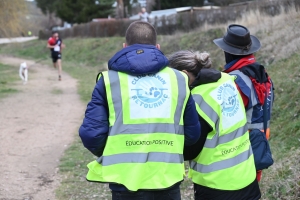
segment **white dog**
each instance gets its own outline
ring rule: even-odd
[[[28,80],[28,67],[26,63],[27,62],[24,62],[20,64],[19,75],[23,82],[23,84],[26,84]]]

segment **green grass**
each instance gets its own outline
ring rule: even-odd
[[[290,57],[273,64],[268,67],[268,71],[275,85],[275,101],[272,114],[271,133],[270,143],[272,152],[274,157],[275,164],[268,169],[264,171],[262,182],[260,184],[264,199],[280,199],[293,200],[300,199],[300,122],[299,124],[300,107],[299,103],[300,97],[300,93],[299,89],[300,83],[300,70],[299,66],[300,58],[300,51]]]
[[[53,89],[52,89],[51,93],[53,94],[60,95],[58,94],[63,94],[63,91],[60,89],[55,88]]]
[[[19,79],[18,74],[18,68],[1,64],[0,65],[0,98],[3,98],[8,96],[14,93],[18,92],[18,90],[14,88],[15,84],[13,83]]]
[[[262,182],[260,184],[263,195],[263,199],[273,200],[274,199],[288,199],[292,200],[300,198],[300,147],[300,125],[299,121],[300,111],[300,93],[299,89],[300,81],[300,70],[299,66],[300,60],[299,51],[293,55],[285,59],[273,63],[267,67],[268,72],[271,76],[275,85],[275,100],[271,125],[271,137],[270,142],[275,162],[268,170],[264,170]],[[78,39],[67,39],[64,41],[67,46],[63,53],[63,70],[78,80],[78,91],[85,105],[90,100],[94,85],[97,73],[105,69],[105,64],[122,46],[123,38],[116,37],[114,38]],[[90,183],[85,180],[85,176],[87,172],[86,164],[95,159],[82,145],[78,137],[76,140],[65,153],[60,162],[60,173],[63,177],[61,186],[57,189],[57,198],[62,200],[69,199],[110,199],[110,192],[107,185],[101,184]],[[222,35],[221,29],[214,29],[207,32],[192,32],[185,34],[177,34],[174,36],[160,36],[158,39],[164,53],[169,54],[180,49],[194,49],[202,51],[206,50],[210,52],[216,68],[221,68],[224,62],[223,53],[213,45],[211,40]],[[33,41],[22,44],[3,45],[0,50],[0,54],[2,53],[39,60],[51,66],[51,61],[49,55],[49,50],[45,48],[46,41]],[[182,191],[182,198],[187,200],[192,199],[193,193],[191,181],[186,181],[181,185]],[[258,60],[265,58],[265,54],[257,53]]]
[[[78,66],[85,67],[87,66],[102,69],[104,64],[118,51],[122,48],[123,42],[125,42],[124,38],[118,37],[111,37],[109,38],[92,38],[80,39],[76,38],[63,40],[67,47],[63,51],[63,61],[73,62]],[[158,42],[161,46],[161,50],[167,55],[180,49],[190,49],[209,52],[213,55],[223,55],[221,51],[218,50],[212,41],[215,38],[220,37],[224,34],[221,29],[213,29],[206,32],[192,32],[185,34],[179,33],[174,36],[158,36]],[[45,60],[50,59],[50,51],[46,47],[47,41],[36,40],[28,42],[12,44],[2,45],[0,51],[1,54],[10,54],[27,58],[29,57],[38,60]],[[221,58],[222,59],[213,59],[218,62],[225,60]],[[211,56],[215,58],[219,56]]]
[[[271,140],[274,146],[281,147],[280,150],[279,158],[284,158],[285,154],[290,152],[292,148],[299,147],[300,141],[300,125],[299,121],[300,117],[300,104],[299,106],[300,94],[299,90],[300,82],[300,72],[299,65],[300,57],[299,52],[288,58],[280,61],[269,67],[269,73],[273,80],[275,87],[275,101],[272,116],[274,122],[272,125],[272,130],[276,131],[273,138],[271,136]]]
[[[110,199],[111,194],[107,184],[91,183],[86,181],[85,176],[87,172],[86,164],[95,159],[83,146],[81,142],[77,139],[71,146],[71,147],[66,150],[65,155],[61,159],[59,170],[60,168],[60,173],[63,177],[61,184],[61,186],[57,189],[56,193],[58,199],[64,200],[69,199],[79,199],[77,200],[86,199]]]
[[[63,61],[74,62],[74,64],[85,67],[88,66],[96,68],[103,63],[107,62],[110,57],[112,56],[112,52],[116,52],[122,48],[123,38],[116,37],[112,38],[108,38],[74,39],[67,39],[62,41],[66,44],[66,48],[62,51]],[[37,60],[50,60],[50,51],[46,47],[47,41],[35,40],[30,42],[1,45],[0,54],[6,54],[15,55],[21,57],[29,58],[33,58]]]

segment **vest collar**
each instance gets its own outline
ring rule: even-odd
[[[225,68],[224,72],[228,73],[241,68],[246,65],[248,65],[256,62],[256,60],[253,54],[246,56],[242,58],[234,60],[230,62],[223,67]]]
[[[213,69],[201,69],[198,74],[195,80],[191,85],[190,88],[193,88],[200,85],[216,82],[221,78],[221,72],[217,70]]]

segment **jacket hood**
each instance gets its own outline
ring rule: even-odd
[[[213,69],[201,69],[198,74],[195,80],[191,85],[190,88],[192,88],[196,87],[200,85],[216,82],[221,78],[221,72],[217,70]]]
[[[108,69],[117,71],[122,72],[133,75],[140,75],[150,73],[156,73],[168,65],[168,60],[162,52],[153,45],[135,44],[122,49],[118,52],[109,60],[108,65]]]

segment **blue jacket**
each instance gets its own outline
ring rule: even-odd
[[[83,122],[79,130],[79,134],[84,146],[95,155],[99,157],[102,155],[106,142],[109,130],[108,113],[108,108],[105,87],[103,78],[100,78],[95,87],[93,92],[91,101],[88,103]],[[137,44],[124,48],[118,52],[109,60],[108,65],[109,69],[122,72],[133,75],[139,75],[159,72],[161,70],[168,65],[168,61],[164,54],[154,46],[150,45],[145,45]],[[185,146],[193,145],[200,138],[200,125],[197,112],[195,107],[195,103],[191,95],[184,111],[184,124]],[[144,53],[138,54],[137,50]]]
[[[242,94],[246,97],[248,101],[248,105],[245,105],[246,112],[247,116],[247,123],[249,129],[258,129],[263,130],[264,128],[263,124],[264,118],[263,105],[260,103],[258,94],[252,81],[251,78],[257,82],[257,84],[261,84],[265,88],[267,82],[270,82],[270,90],[267,96],[266,102],[267,104],[266,118],[267,122],[267,128],[269,127],[270,123],[273,104],[274,98],[273,84],[264,67],[258,63],[254,62],[250,64],[245,65],[241,65],[238,69],[233,68],[239,60],[239,59],[230,62],[225,65],[225,69],[230,75],[234,75],[236,77],[235,82],[239,89]]]

